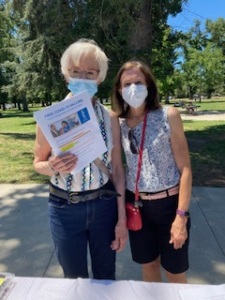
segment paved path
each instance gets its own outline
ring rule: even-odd
[[[34,184],[22,184],[18,185],[2,184],[0,190],[0,272],[10,272],[14,273],[18,276],[51,277],[62,277],[62,272],[57,262],[49,230],[47,210],[48,185]],[[225,192],[225,188],[193,187],[192,197],[190,210],[192,218],[190,249],[190,269],[188,272],[188,283],[207,284],[221,284],[225,282],[225,220],[224,216],[225,206],[224,198]],[[123,280],[128,279],[141,280],[141,275],[140,266],[131,260],[129,245],[128,243],[126,248],[122,253],[118,254],[117,265],[117,280]]]

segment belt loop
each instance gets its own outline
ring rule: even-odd
[[[168,188],[166,191],[167,197],[171,196],[169,194]]]

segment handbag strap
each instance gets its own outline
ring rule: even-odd
[[[147,111],[144,118],[143,128],[142,126],[142,134],[140,148],[138,160],[138,165],[136,178],[135,191],[135,202],[134,202],[136,207],[137,207],[141,204],[138,203],[139,197],[138,183],[140,178],[140,174],[142,162],[143,150],[144,145],[145,133],[147,121]]]

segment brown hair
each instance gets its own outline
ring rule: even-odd
[[[129,110],[129,105],[128,107],[122,97],[121,92],[120,94],[119,90],[121,87],[121,77],[124,71],[129,70],[133,68],[137,68],[144,74],[147,86],[148,94],[145,100],[145,104],[146,104],[145,108],[147,111],[157,109],[161,106],[159,102],[159,97],[155,79],[149,67],[144,63],[140,61],[129,61],[125,63],[124,63],[118,72],[116,76],[111,96],[112,106],[113,111],[116,112],[117,116],[126,118]]]

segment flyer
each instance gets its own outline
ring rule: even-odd
[[[91,100],[87,92],[83,92],[70,98],[64,100],[37,112],[34,113],[34,117],[52,148],[55,155],[59,155],[63,153],[68,152],[75,154],[78,158],[77,166],[72,173],[76,173],[86,166],[102,154],[107,151],[107,149],[100,130],[98,121],[95,114]]]

